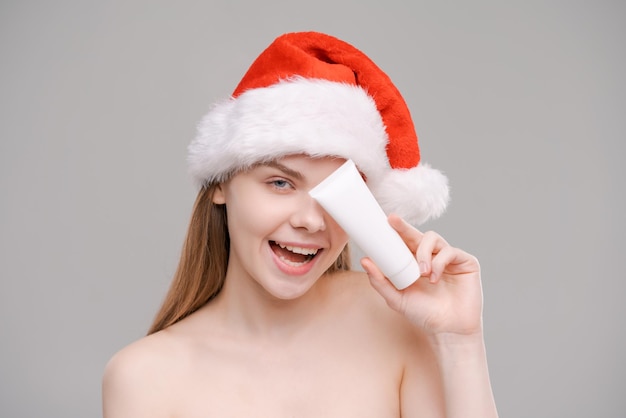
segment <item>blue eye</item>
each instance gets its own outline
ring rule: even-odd
[[[284,190],[292,187],[290,183],[286,180],[282,179],[274,179],[276,180],[271,180],[270,183],[274,188],[280,190]]]

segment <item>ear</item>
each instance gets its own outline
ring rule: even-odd
[[[213,203],[218,205],[225,204],[226,202],[225,195],[223,187],[223,183],[220,183],[215,189],[214,193],[213,194],[212,201]]]

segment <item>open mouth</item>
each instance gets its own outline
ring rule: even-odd
[[[317,248],[306,248],[287,245],[279,243],[271,240],[269,243],[272,250],[278,257],[282,261],[286,264],[295,267],[301,266],[311,261],[321,250]]]

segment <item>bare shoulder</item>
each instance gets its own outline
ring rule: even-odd
[[[401,372],[400,392],[402,397],[414,400],[424,414],[431,413],[435,416],[439,416],[442,406],[441,401],[442,397],[440,375],[437,360],[426,336],[407,321],[402,315],[391,309],[371,285],[365,273],[353,271],[338,274],[336,289],[341,298],[341,304],[347,312],[354,312],[358,320],[350,325],[354,329],[359,329],[367,334],[368,342],[366,346],[370,349],[377,349],[384,357],[385,364],[398,367]]]
[[[131,416],[136,417],[155,417],[166,416],[165,412],[169,409],[165,402],[169,397],[167,383],[171,374],[175,373],[172,360],[176,355],[178,349],[166,330],[138,340],[122,349],[111,358],[105,367],[102,384],[104,417],[111,418]]]
[[[342,299],[342,303],[354,308],[360,308],[364,313],[368,313],[385,322],[390,321],[384,325],[393,325],[393,328],[399,327],[403,328],[408,325],[402,316],[390,308],[379,293],[372,287],[366,274],[361,271],[350,270],[348,271],[336,273],[336,277],[333,277],[334,286],[334,290]]]
[[[367,276],[363,271],[352,271],[336,273],[336,277],[333,277],[333,292],[335,292],[345,314],[354,313],[362,322],[361,327],[367,329],[368,333],[376,332],[379,337],[393,340],[395,344],[412,345],[421,343],[421,334],[401,315],[390,308],[382,297],[371,285]]]

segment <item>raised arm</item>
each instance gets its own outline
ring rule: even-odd
[[[439,235],[432,232],[422,233],[394,215],[389,217],[390,224],[397,230],[407,245],[416,256],[422,275],[418,281],[406,289],[399,291],[389,282],[369,258],[362,259],[362,264],[370,279],[371,284],[383,297],[391,308],[403,314],[411,323],[425,334],[437,359],[440,372],[446,409],[445,416],[449,418],[483,418],[498,417],[489,378],[482,325],[482,293],[479,262],[475,257],[450,245]],[[416,413],[409,394],[402,393],[402,416],[411,416]]]

